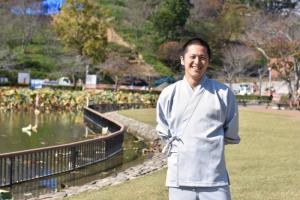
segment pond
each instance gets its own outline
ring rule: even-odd
[[[86,129],[83,120],[83,114],[80,112],[75,113],[73,112],[61,112],[41,113],[37,115],[32,112],[0,112],[0,153],[3,153],[28,149],[48,146],[61,144],[73,142],[83,140],[83,139],[93,137],[93,134],[86,133]]]
[[[0,111],[0,153],[23,150],[27,149],[73,142],[95,137],[95,133],[89,132],[83,121],[83,114],[79,112],[75,113],[66,112],[64,113],[41,113],[38,115],[28,112],[13,112],[1,113]],[[8,190],[11,190],[15,199],[24,199],[37,196],[43,194],[56,191],[61,189],[62,185],[67,185],[71,186],[84,184],[97,179],[105,177],[111,174],[142,162],[144,158],[142,154],[142,149],[146,147],[145,143],[127,132],[124,138],[123,151],[110,159],[72,172],[35,180],[13,185],[12,188],[4,188]],[[22,131],[22,127],[27,127],[30,123],[32,127],[37,124],[37,131],[32,130],[28,133]]]

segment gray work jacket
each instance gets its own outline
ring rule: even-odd
[[[168,167],[166,185],[170,187],[186,186],[199,187],[224,186],[229,184],[229,179],[225,164],[224,149],[224,144],[237,144],[240,140],[238,133],[238,111],[235,96],[231,90],[226,85],[210,79],[204,76],[201,80],[196,88],[192,89],[185,78],[165,88],[160,95],[157,105],[157,132],[167,143],[166,150],[168,157]]]

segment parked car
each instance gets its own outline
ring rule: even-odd
[[[4,77],[0,76],[0,84],[5,84],[9,82],[8,78],[6,77]]]
[[[30,82],[30,88],[33,89],[38,89],[42,88],[43,85],[45,81],[41,79],[31,79]]]
[[[235,84],[232,86],[232,90],[233,90],[235,94],[240,95],[249,95],[253,94],[253,86],[249,84]]]
[[[58,79],[58,84],[61,85],[65,85],[63,86],[70,85],[71,85],[71,82],[69,78],[67,77],[62,77]]]
[[[169,76],[164,76],[154,82],[154,86],[156,87],[164,83],[166,83],[170,84],[175,82],[176,81],[173,77]]]
[[[120,81],[120,85],[133,86],[148,86],[148,84],[145,80],[141,78],[128,76],[129,77],[125,77]]]
[[[62,77],[57,80],[44,80],[43,84],[41,85],[46,86],[72,86],[72,84],[69,78],[67,77]]]

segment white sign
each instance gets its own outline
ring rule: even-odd
[[[25,72],[19,72],[18,75],[18,84],[20,84],[29,85],[30,81],[30,74]]]
[[[96,88],[97,80],[97,75],[86,75],[86,87],[89,88]]]

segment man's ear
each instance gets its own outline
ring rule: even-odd
[[[181,65],[185,66],[184,65],[184,60],[183,56],[180,56]]]

